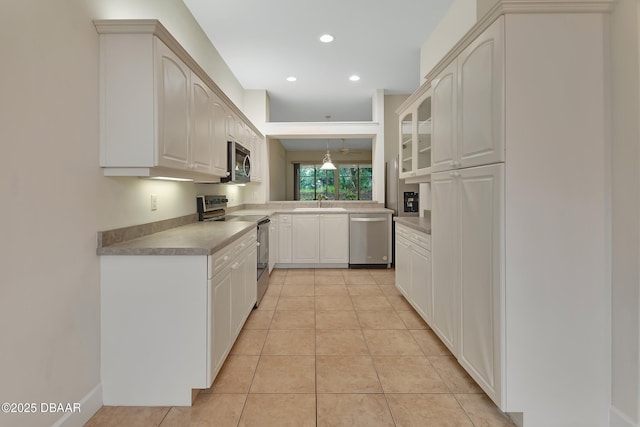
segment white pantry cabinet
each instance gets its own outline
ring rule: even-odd
[[[434,311],[432,328],[457,358],[460,363],[495,401],[502,398],[501,379],[502,350],[504,346],[504,310],[502,302],[504,297],[504,271],[501,259],[504,248],[503,232],[504,202],[504,163],[432,174],[433,291],[433,301]]]
[[[240,126],[243,142],[248,131],[259,133],[242,113],[157,20],[95,20],[94,24],[100,36],[100,53],[101,139],[100,163],[106,176],[128,176],[185,178],[209,182],[216,181],[227,174],[227,142],[231,134],[236,135]]]
[[[606,1],[544,2],[513,2],[500,0],[425,77],[433,92],[432,215],[433,311],[431,326],[488,396],[505,412],[521,413],[526,425],[566,425],[599,426],[609,424],[609,398],[601,392],[610,386],[610,276],[607,252],[610,221],[607,213],[609,172],[607,152],[608,115],[606,105],[610,97],[607,75],[609,53],[607,15],[613,3]],[[574,157],[581,152],[579,161],[567,166],[565,159]]]
[[[396,238],[396,286],[409,302],[426,322],[431,323],[432,307],[432,285],[431,262],[431,236],[395,222]]]
[[[233,243],[211,255],[105,255],[101,257],[101,370],[104,405],[143,406],[190,406],[192,402],[192,389],[204,389],[211,386],[256,301],[256,230],[251,230]],[[240,275],[240,266],[246,266]]]

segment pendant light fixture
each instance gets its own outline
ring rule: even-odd
[[[320,166],[320,170],[335,170],[336,168],[331,159],[331,158],[328,146],[328,139],[327,142],[327,151],[322,161],[323,163],[321,167]]]

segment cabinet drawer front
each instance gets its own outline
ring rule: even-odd
[[[401,225],[396,223],[396,235],[404,237],[405,239],[409,239],[410,238],[410,234],[409,230],[405,227]]]
[[[214,276],[231,263],[232,257],[232,244],[219,251],[210,256],[209,259],[210,262],[208,272],[208,278],[212,278]]]
[[[278,216],[280,224],[281,223],[291,223],[291,217],[292,216],[288,215],[279,214]]]
[[[415,243],[421,247],[425,249],[430,250],[431,248],[431,237],[432,236],[421,233],[415,233],[412,240]]]
[[[233,258],[240,254],[247,249],[254,245],[257,240],[257,234],[254,230],[246,235],[241,237],[239,240],[232,245],[232,250]]]

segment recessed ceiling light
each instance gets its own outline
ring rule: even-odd
[[[329,34],[325,34],[320,37],[320,41],[324,43],[329,43],[333,41],[334,39],[335,38],[331,35]]]
[[[290,82],[294,82],[298,79],[294,76],[290,76],[285,79]]]
[[[356,82],[354,81],[359,81],[360,79],[361,78],[357,75],[353,75],[349,77],[349,80],[353,81]]]

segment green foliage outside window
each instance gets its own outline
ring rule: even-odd
[[[347,165],[337,165],[338,170],[321,170],[319,165],[300,165],[299,182],[299,200],[318,200],[318,197],[328,200],[372,200],[372,168],[370,164],[351,164]]]

